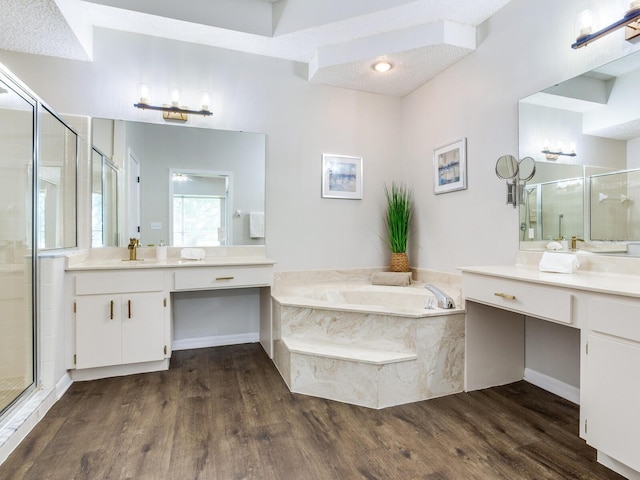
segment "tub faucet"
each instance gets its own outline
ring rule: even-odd
[[[129,261],[133,261],[137,260],[137,248],[139,245],[139,240],[136,238],[130,238],[130,242],[128,246],[129,252]]]
[[[455,308],[455,302],[451,297],[447,295],[441,290],[430,284],[425,285],[425,287],[428,290],[433,293],[436,298],[437,304],[439,308],[446,309],[451,309]]]

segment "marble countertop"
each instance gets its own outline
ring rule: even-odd
[[[640,274],[629,274],[587,271],[578,271],[571,274],[540,272],[536,266],[528,265],[500,265],[495,266],[458,267],[464,273],[478,274],[501,278],[523,281],[540,284],[576,289],[585,291],[636,297],[640,297]]]
[[[251,266],[274,265],[275,261],[262,257],[251,256],[241,257],[206,257],[201,260],[191,260],[171,257],[165,260],[158,260],[154,258],[148,258],[132,261],[125,259],[88,259],[78,262],[67,262],[66,271],[100,270],[154,269],[163,268],[190,268],[224,266]]]

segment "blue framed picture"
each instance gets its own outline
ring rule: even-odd
[[[362,199],[362,188],[363,162],[362,157],[358,157],[328,154],[322,154],[322,198],[328,198],[351,199]]]
[[[435,194],[446,193],[467,188],[466,159],[466,137],[440,147],[434,150],[434,190]]]

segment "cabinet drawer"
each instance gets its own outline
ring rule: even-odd
[[[463,278],[463,294],[466,299],[535,317],[570,324],[572,323],[572,311],[573,297],[571,293],[548,287],[503,279],[465,274]]]
[[[90,273],[76,274],[75,279],[75,295],[100,294],[126,293],[133,292],[143,292],[162,291],[164,282],[163,273],[159,271],[153,272],[128,272],[112,272]]]
[[[615,299],[595,297],[589,300],[588,319],[588,328],[595,331],[635,341],[640,342],[640,300],[616,298]]]
[[[177,270],[174,275],[174,291],[185,290],[247,287],[256,286],[265,286],[271,284],[272,272],[272,266],[258,267],[253,266],[249,267],[221,267],[203,268],[201,267]]]

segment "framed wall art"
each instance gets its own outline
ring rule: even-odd
[[[466,150],[466,137],[456,141],[440,147],[434,150],[434,192],[438,194],[467,189]]]
[[[358,157],[328,154],[322,154],[322,198],[328,198],[351,199],[362,199],[363,171],[363,161],[362,157]]]

